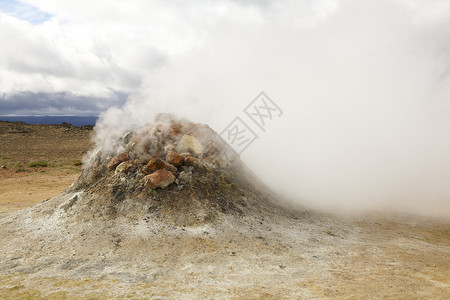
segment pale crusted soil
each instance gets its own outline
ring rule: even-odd
[[[4,299],[29,296],[36,299],[50,297],[94,298],[103,299],[129,297],[133,298],[188,299],[208,298],[219,299],[284,299],[311,298],[376,299],[380,298],[407,299],[446,299],[450,292],[450,224],[420,219],[371,216],[357,219],[339,218],[304,212],[285,216],[245,217],[230,216],[201,227],[176,227],[149,220],[131,223],[119,218],[107,224],[97,219],[75,225],[65,223],[62,212],[40,220],[30,218],[44,203],[28,211],[2,218],[0,244],[2,255],[0,261],[0,291]]]

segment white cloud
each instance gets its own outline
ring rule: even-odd
[[[450,14],[450,2],[446,0],[431,0],[427,1],[417,0],[396,0],[404,5],[412,16],[412,20],[420,25],[435,25],[442,22],[448,21]]]
[[[266,23],[274,24],[281,23],[285,26],[299,26],[310,27],[324,19],[337,8],[336,1],[311,1],[299,2],[293,1],[267,2],[261,5],[251,1],[242,6],[240,2],[226,1],[211,2],[197,1],[187,3],[183,1],[168,2],[164,1],[93,1],[87,6],[73,0],[62,1],[24,0],[14,5],[23,9],[0,11],[0,38],[8,42],[0,50],[0,91],[7,94],[23,92],[66,92],[84,96],[109,98],[112,90],[128,93],[139,90],[143,81],[147,86],[159,74],[158,70],[183,57],[202,48],[207,41],[214,40],[227,28],[253,28],[257,30]],[[26,11],[33,11],[35,15],[45,15],[49,18],[39,23],[29,22]]]

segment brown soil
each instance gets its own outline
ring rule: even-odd
[[[81,170],[80,163],[84,154],[92,147],[90,136],[93,128],[88,126],[80,128],[68,125],[35,125],[18,122],[10,122],[0,121],[0,168],[0,214],[11,212],[37,203],[57,195],[67,188],[78,176]],[[28,167],[35,162],[46,162],[49,167]]]
[[[69,124],[65,125],[35,125],[18,122],[10,122],[0,121],[0,164],[15,169],[19,169],[27,166],[30,162],[43,160],[54,166],[64,164],[71,165],[81,160],[83,154],[93,146],[89,139],[92,132],[92,126],[80,127],[74,127]]]
[[[79,167],[61,167],[57,168],[37,168],[24,172],[13,172],[6,170],[0,170],[0,215],[18,210],[35,204],[47,199],[54,197],[64,191],[79,175]]]
[[[21,215],[12,212],[57,195],[78,176],[80,169],[74,165],[91,146],[89,139],[90,130],[60,126],[12,124],[0,121],[0,164],[8,167],[0,171],[0,299],[109,299],[113,298],[204,299],[386,299],[447,299],[450,294],[450,223],[446,221],[379,213],[366,216],[346,218],[311,212],[294,213],[288,218],[274,215],[260,220],[253,216],[225,219],[213,226],[177,228],[161,226],[151,220],[142,220],[132,224],[126,224],[116,220],[108,228],[93,221],[62,229],[56,218],[33,224],[26,211]],[[29,168],[28,163],[44,159],[50,166],[45,168]],[[7,227],[14,222],[23,225],[15,228]],[[31,238],[23,242],[20,232]],[[42,211],[44,221],[46,212]]]

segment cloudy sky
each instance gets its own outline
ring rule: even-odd
[[[118,126],[122,129],[147,122],[158,112],[174,112],[209,124],[218,131],[222,130],[261,91],[265,91],[284,111],[283,117],[274,122],[241,157],[272,187],[288,196],[316,206],[384,204],[393,202],[398,208],[409,207],[416,211],[450,212],[450,0],[385,0],[377,1],[311,0],[277,0],[160,1],[0,0],[0,115],[55,115],[64,114],[87,115],[102,113],[101,123],[107,127]]]
[[[336,76],[336,68],[349,68],[351,80],[356,72],[385,72],[380,63],[408,69],[404,72],[424,71],[408,65],[411,60],[420,59],[419,68],[426,64],[426,60],[435,60],[435,81],[449,76],[449,37],[450,1],[341,1],[337,0],[301,1],[247,1],[229,0],[207,1],[105,1],[1,0],[0,5],[0,37],[3,42],[0,48],[0,114],[96,114],[112,106],[121,106],[129,95],[143,92],[147,94],[162,92],[166,98],[168,85],[181,86],[179,94],[173,95],[176,99],[183,97],[203,102],[208,93],[197,89],[213,89],[240,90],[234,85],[232,73],[245,69],[251,92],[247,94],[231,93],[234,97],[249,97],[259,90],[273,88],[262,77],[292,80],[292,76],[300,77],[299,84],[309,84],[308,76]],[[291,70],[285,70],[287,64],[292,64]],[[354,64],[349,65],[349,60],[354,60]],[[397,57],[400,51],[404,57]]]

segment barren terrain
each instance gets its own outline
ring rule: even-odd
[[[262,218],[251,216],[232,216],[221,218],[214,223],[198,226],[164,226],[153,220],[138,220],[132,223],[123,218],[118,218],[106,226],[95,219],[78,224],[64,222],[58,214],[48,215],[45,200],[58,195],[79,175],[80,167],[75,165],[92,145],[89,141],[90,130],[64,126],[28,125],[0,122],[0,164],[7,167],[0,170],[0,299],[106,299],[115,298],[150,299],[363,299],[448,299],[450,292],[450,225],[448,221],[411,216],[375,213],[363,216],[339,217],[298,208],[282,215],[275,212]],[[34,161],[47,161],[48,167],[27,167]],[[74,196],[67,192],[61,202]],[[39,216],[39,222],[32,218],[33,214]],[[24,242],[22,235],[30,239]]]
[[[57,195],[66,189],[78,176],[81,169],[80,163],[83,155],[93,145],[90,141],[91,127],[80,128],[67,125],[34,125],[17,122],[0,122],[0,214],[14,211],[40,202]],[[46,162],[48,167],[30,167],[29,165],[36,162]]]

